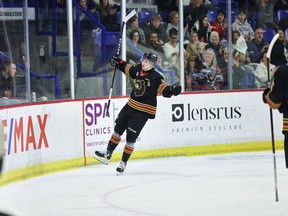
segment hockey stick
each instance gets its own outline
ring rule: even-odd
[[[116,56],[119,57],[120,53],[121,46],[122,42],[122,36],[124,27],[128,20],[130,20],[135,14],[136,16],[136,11],[135,9],[131,11],[124,19],[121,26],[120,36],[119,38],[117,50]],[[112,94],[115,77],[116,71],[116,64],[114,67],[114,70],[112,78],[110,90],[108,99],[107,108],[106,116],[109,116],[109,110]]]
[[[270,110],[270,120],[271,130],[272,148],[273,157],[274,169],[274,174],[275,192],[275,198],[276,202],[279,200],[278,195],[278,188],[277,177],[276,160],[275,147],[274,132],[273,115],[271,107]],[[268,83],[268,87],[272,86],[271,85],[270,80],[270,71],[269,67],[270,61],[271,52],[274,45],[279,36],[278,32],[273,38],[271,42],[270,43],[267,53],[267,65]]]

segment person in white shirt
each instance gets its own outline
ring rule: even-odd
[[[275,71],[277,67],[276,66],[272,64],[268,62],[267,57],[267,52],[264,52],[262,58],[261,62],[258,65],[255,70],[255,82],[257,86],[258,90],[260,88],[267,88],[268,86],[268,76],[267,72],[268,72],[267,68],[268,64],[269,63],[269,67],[270,77],[271,79],[273,75],[273,71]]]

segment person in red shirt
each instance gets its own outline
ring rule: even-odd
[[[219,9],[217,15],[217,16],[215,20],[211,22],[212,31],[217,31],[219,33],[219,37],[220,41],[223,39],[227,39],[225,38],[226,34],[227,26],[225,22],[225,11],[221,9]]]

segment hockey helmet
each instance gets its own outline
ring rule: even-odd
[[[145,52],[143,56],[142,56],[140,60],[141,62],[145,59],[149,60],[150,65],[153,66],[154,66],[155,63],[156,65],[157,59],[157,55],[153,53],[148,51],[149,52]]]

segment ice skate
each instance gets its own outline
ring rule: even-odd
[[[109,163],[110,157],[111,159],[112,154],[109,150],[106,150],[102,151],[95,151],[95,154],[93,156],[95,159],[104,164],[108,165]]]
[[[122,175],[126,172],[124,172],[126,167],[127,162],[125,162],[121,161],[119,165],[116,169],[117,173],[117,175]]]

